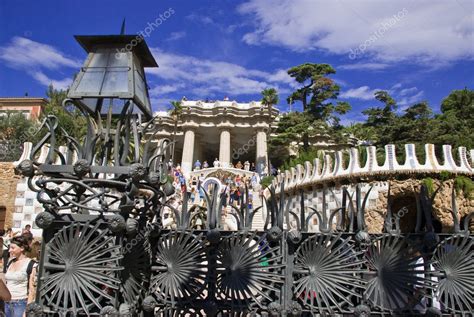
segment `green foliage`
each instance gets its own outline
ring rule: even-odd
[[[470,178],[463,176],[459,176],[455,178],[454,185],[457,194],[461,193],[462,192],[465,198],[468,199],[472,199],[472,194],[474,191],[474,182]]]
[[[371,143],[377,138],[377,133],[376,128],[367,125],[363,123],[356,123],[354,124],[349,125],[351,126],[344,127],[343,131],[353,136],[359,140],[363,141],[370,144]]]
[[[265,89],[261,92],[262,96],[261,103],[266,106],[267,106],[270,111],[272,109],[270,108],[274,105],[278,104],[279,100],[279,98],[277,90],[274,88],[269,88]]]
[[[454,90],[442,101],[441,108],[442,113],[436,116],[434,122],[431,126],[433,133],[436,137],[436,144],[451,144],[453,147],[464,146],[468,148],[474,148],[474,90],[470,90],[466,88],[462,90]]]
[[[315,158],[319,158],[322,161],[324,157],[324,151],[312,149],[309,150],[300,152],[298,156],[293,158],[289,158],[286,162],[285,161],[281,168],[284,170],[288,170],[293,167],[295,167],[299,164],[304,165],[304,162],[308,161],[312,163]]]
[[[439,177],[440,181],[444,182],[445,181],[449,179],[453,178],[453,174],[447,171],[442,171],[439,173]]]
[[[36,133],[38,127],[37,123],[26,118],[22,113],[14,112],[12,111],[0,116],[0,161],[14,161],[19,159],[23,150],[23,146],[24,142],[35,142],[39,139]]]
[[[339,88],[329,76],[336,72],[329,64],[320,64],[306,63],[288,69],[288,73],[298,84],[298,88],[286,99],[290,105],[300,101],[304,111],[286,114],[281,116],[278,128],[270,143],[274,165],[293,166],[298,162],[303,162],[303,158],[289,158],[289,152],[283,150],[295,145],[295,150],[300,153],[299,157],[305,157],[310,150],[311,138],[317,135],[328,135],[339,144],[347,143],[348,136],[352,136],[361,141],[366,145],[374,145],[380,148],[388,144],[394,144],[396,148],[397,159],[400,164],[405,164],[405,153],[404,144],[415,143],[416,155],[423,165],[425,154],[424,144],[433,143],[438,151],[443,144],[449,144],[456,148],[463,145],[469,149],[474,148],[474,91],[466,88],[462,90],[454,90],[442,101],[440,114],[434,114],[429,104],[425,101],[409,105],[402,111],[394,98],[386,91],[378,91],[373,95],[379,104],[362,111],[367,117],[366,121],[342,128],[338,115],[346,113],[351,107],[347,104],[336,100],[339,94]],[[382,162],[385,158],[381,156],[377,160]],[[449,175],[442,175],[441,180],[445,179]]]
[[[55,133],[58,143],[67,144],[66,134],[61,130],[63,130],[69,135],[79,140],[86,134],[87,128],[87,121],[84,115],[76,107],[72,106],[63,107],[63,100],[67,98],[67,91],[54,89],[53,85],[50,85],[46,93],[48,98],[48,102],[43,109],[40,119],[42,120],[49,115],[53,115],[58,118],[59,126]],[[47,130],[43,129],[40,133],[42,135],[46,134]]]
[[[399,148],[398,155],[402,153],[400,146],[409,143],[416,144],[417,156],[424,156],[424,144],[432,143],[438,146],[445,144],[450,144],[454,147],[465,146],[469,148],[474,148],[474,91],[466,89],[462,90],[455,90],[443,100],[441,107],[442,114],[435,115],[427,102],[421,102],[411,105],[401,113],[397,113],[397,103],[386,91],[376,91],[375,98],[383,105],[366,109],[362,112],[367,116],[367,121],[343,129],[347,132],[352,134],[357,138],[378,146],[384,146],[388,144],[394,144]]]
[[[431,178],[426,178],[422,180],[422,184],[426,186],[428,193],[431,196],[434,192],[435,191],[434,186],[434,180]]]
[[[272,182],[274,178],[274,176],[266,176],[261,179],[260,184],[265,188],[271,185]]]
[[[347,102],[334,102],[339,94],[340,88],[334,81],[327,76],[335,73],[334,68],[328,64],[320,64],[306,63],[290,68],[287,73],[296,80],[301,86],[288,97],[288,103],[292,104],[297,101],[302,103],[304,112],[309,115],[312,120],[318,120],[325,121],[333,125],[339,125],[339,119],[338,115],[347,113],[351,107]]]
[[[181,101],[171,101],[170,104],[169,114],[176,120],[178,120],[181,116],[183,112],[183,108],[182,103]]]

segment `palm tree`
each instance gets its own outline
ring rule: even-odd
[[[171,156],[172,161],[174,162],[174,157],[176,138],[177,128],[178,122],[180,119],[183,112],[182,102],[180,101],[172,101],[170,102],[171,106],[171,109],[169,110],[169,114],[173,119],[175,124],[173,134],[173,142]]]
[[[273,105],[277,105],[279,101],[278,92],[275,88],[265,88],[261,93],[262,95],[261,104],[267,106],[269,119],[269,128],[267,134],[267,144],[269,144],[271,129],[272,115]],[[267,152],[267,164],[268,174],[271,174],[271,169],[270,165],[269,156]]]

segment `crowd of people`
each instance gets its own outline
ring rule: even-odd
[[[256,168],[255,163],[251,163],[248,161],[244,161],[244,164],[240,161],[234,164],[231,162],[224,164],[220,162],[216,157],[212,164],[212,167],[216,168],[223,167],[241,169],[246,171],[250,171],[255,172]],[[194,171],[198,171],[202,169],[205,169],[210,167],[209,163],[205,159],[201,164],[200,160],[196,160],[193,165],[193,169]]]
[[[3,275],[0,279],[0,296],[1,304],[0,311],[8,317],[24,317],[26,306],[35,300],[37,264],[39,258],[40,242],[35,240],[31,231],[31,226],[27,224],[21,232],[15,232],[10,228],[1,234],[2,246],[2,257],[0,261],[3,266]]]
[[[261,195],[262,188],[259,184],[259,177],[257,172],[249,173],[236,174],[232,173],[224,173],[218,177],[220,182],[226,186],[225,189],[221,189],[220,197],[224,199],[222,202],[224,208],[223,213],[224,218],[228,212],[234,212],[230,206],[241,208],[243,203],[247,203],[247,209],[253,210],[254,193],[257,192]],[[187,199],[188,208],[197,207],[196,210],[202,210],[206,208],[207,203],[205,197],[205,191],[211,194],[212,186],[205,188],[203,186],[205,179],[205,173],[200,173],[199,175],[191,176],[187,178],[182,171],[179,164],[175,166],[170,164],[170,172],[173,177],[173,184],[175,192],[168,202],[173,208],[180,211],[182,207],[183,199]],[[163,225],[171,227],[174,223],[174,212],[169,208],[165,208],[162,217]],[[197,220],[198,226],[202,225],[203,220]],[[239,162],[235,165],[240,167]]]

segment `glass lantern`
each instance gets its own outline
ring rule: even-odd
[[[147,118],[151,118],[152,113],[144,69],[146,67],[158,67],[156,62],[143,38],[135,35],[109,35],[105,36],[75,36],[76,39],[88,53],[88,57],[68,92],[68,97],[81,103],[90,112],[94,114],[103,112],[106,107],[112,107],[113,113],[121,113],[125,106],[136,106]]]

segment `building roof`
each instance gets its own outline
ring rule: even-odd
[[[48,102],[49,101],[45,98],[41,97],[0,97],[0,105],[3,103],[37,103],[44,104]],[[15,105],[17,106],[21,106],[21,104],[19,105]]]
[[[223,100],[213,101],[191,100],[183,100],[181,105],[183,109],[182,116],[195,116],[216,117],[224,115],[227,116],[251,117],[256,116],[267,116],[267,107],[263,105],[260,101],[253,101],[246,103],[241,103],[234,101]],[[170,117],[169,113],[165,111],[156,111],[153,115],[162,118]],[[279,110],[274,106],[272,109],[272,117],[275,118],[279,116]]]
[[[118,45],[126,49],[129,44],[131,48],[140,59],[143,67],[158,67],[158,66],[143,37],[139,35],[76,35],[74,36],[77,41],[88,53],[94,50],[96,47],[104,45]],[[135,41],[136,45],[132,45]]]
[[[249,109],[252,107],[261,107],[262,105],[260,101],[252,101],[248,103],[241,103],[234,101],[221,100],[213,101],[205,102],[207,101],[195,100],[183,100],[182,102],[182,106],[185,107],[199,107],[204,108],[227,107],[235,107],[241,109]]]

